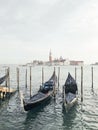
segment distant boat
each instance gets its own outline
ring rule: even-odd
[[[47,103],[47,100],[48,102],[51,98],[54,92],[54,88],[57,81],[57,77],[55,73],[55,71],[54,71],[50,79],[41,86],[40,87],[39,92],[38,90],[37,94],[33,95],[30,99],[26,100],[23,99],[24,110],[27,111],[28,111],[36,107],[45,104],[43,103]]]
[[[72,74],[68,73],[68,76],[65,83],[63,87],[63,104],[67,112],[78,100],[78,98],[77,91],[78,91],[77,84],[75,80],[71,75]]]

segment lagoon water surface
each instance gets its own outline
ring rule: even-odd
[[[81,100],[80,96],[81,96],[80,92],[81,88],[81,67],[77,65],[77,76],[78,90],[79,98],[78,102],[74,107],[70,109],[68,113],[67,114],[63,108],[62,101],[62,85],[64,84],[67,77],[68,72],[70,72],[74,78],[75,74],[75,66],[60,66],[60,83],[59,90],[56,96],[56,100],[53,99],[45,105],[37,108],[31,111],[27,112],[24,111],[22,99],[23,96],[29,98],[29,83],[30,85],[29,78],[29,67],[27,67],[28,73],[28,81],[27,90],[25,87],[25,79],[26,67],[20,67],[20,82],[19,87],[20,85],[20,91],[18,92],[9,99],[11,100],[7,100],[1,103],[0,108],[0,130],[98,130],[98,67],[94,65],[94,88],[92,92],[91,85],[92,85],[91,80],[91,66],[84,66],[83,69],[83,102],[81,105]],[[42,67],[40,66],[34,66],[36,67],[32,67],[32,94],[36,93],[37,92],[42,81],[41,75]],[[16,66],[12,65],[10,67],[10,87],[13,88],[17,88]],[[45,66],[44,69],[44,81],[47,81],[50,77],[53,71],[54,67],[52,66]],[[5,72],[1,65],[0,72],[1,70],[0,77]],[[58,76],[58,66],[56,66],[56,72]]]

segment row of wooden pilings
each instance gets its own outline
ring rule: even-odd
[[[10,68],[9,67],[5,70],[6,72],[4,73],[8,73],[8,77],[6,81],[5,82],[5,87],[8,87],[8,90],[4,91],[1,91],[0,89],[0,98],[1,100],[1,95],[3,95],[3,98],[8,95],[5,93],[9,93],[7,91],[11,92],[10,91],[10,73],[9,75],[10,71]],[[83,68],[81,65],[81,102],[83,102]],[[17,90],[19,90],[19,76],[20,76],[19,72],[19,68],[17,68]],[[92,81],[91,82],[91,87],[93,91],[93,85],[94,87],[93,82],[93,67],[91,67],[91,77]],[[32,78],[31,71],[32,67],[30,65],[30,98],[32,94],[31,93],[31,85],[32,87],[31,82]],[[60,76],[60,67],[58,67],[58,89],[59,91],[60,82],[59,84]],[[42,85],[44,82],[44,69],[42,66]],[[25,86],[27,89],[27,70],[26,68],[25,81]],[[77,69],[75,66],[75,79],[77,82]],[[55,70],[55,67],[54,68]]]
[[[32,83],[31,85],[32,81],[32,75],[31,70],[32,72],[32,67],[30,65],[30,79],[29,77],[30,81],[30,97],[31,99],[32,91]],[[20,87],[19,82],[19,76],[20,78],[19,74],[20,76],[19,72],[19,68],[17,68],[17,89],[19,92],[19,85]],[[42,86],[44,82],[44,68],[42,66]],[[28,84],[27,86],[27,70],[26,68],[25,81],[25,86],[27,89]],[[59,71],[58,78],[59,78],[60,72],[60,68],[59,66]],[[59,80],[58,81],[58,87],[59,85]],[[55,71],[55,66],[54,69]]]
[[[81,66],[81,102],[83,102],[83,66]],[[19,68],[17,68],[17,88],[19,91]],[[60,77],[60,67],[58,67],[58,89],[59,91],[60,81],[59,83]],[[92,78],[91,85],[92,90],[93,88],[93,67],[91,67],[91,80]],[[31,82],[32,78],[31,71],[31,65],[30,68],[30,98],[32,94],[31,93],[31,85],[32,87]],[[44,69],[42,66],[42,85],[44,82]],[[27,89],[27,70],[26,68],[25,81],[25,86]],[[75,66],[75,79],[77,83],[77,69]],[[55,70],[55,67],[54,68]]]
[[[81,66],[81,102],[83,102],[83,66]],[[93,79],[93,67],[91,67],[91,88],[93,91],[93,85],[94,87],[93,82],[94,84]],[[77,82],[77,68],[75,66],[75,79]]]

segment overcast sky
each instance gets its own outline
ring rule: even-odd
[[[49,52],[51,48],[53,58],[57,58],[61,56],[66,59],[67,58],[70,60],[82,60],[86,62],[84,63],[93,63],[98,61],[98,0],[0,0],[0,64],[15,63],[19,64],[23,64],[35,60],[41,60],[45,61],[48,60]]]

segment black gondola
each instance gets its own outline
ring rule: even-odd
[[[66,110],[66,111],[76,103],[78,99],[77,90],[78,92],[77,84],[75,80],[71,75],[72,74],[68,73],[68,76],[65,83],[63,87],[63,96],[64,100],[63,104],[64,102],[64,106]]]
[[[37,93],[38,94],[33,95],[29,100],[23,100],[24,108],[25,112],[26,111],[30,110],[40,105],[45,103],[50,100],[54,92],[54,88],[57,81],[57,77],[55,73],[55,72],[54,70],[53,74],[49,80],[43,84],[42,85]]]
[[[5,80],[6,82],[6,80],[8,77],[8,72],[7,74],[0,78],[0,84],[2,84]]]

